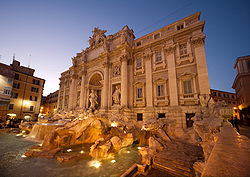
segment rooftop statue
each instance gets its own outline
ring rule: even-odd
[[[89,37],[89,44],[90,48],[93,48],[97,45],[103,42],[106,37],[105,33],[108,31],[99,29],[99,27],[95,27],[93,31],[91,32],[94,33],[92,37]]]

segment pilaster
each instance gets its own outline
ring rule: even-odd
[[[176,76],[175,56],[175,54],[174,53],[176,48],[177,47],[174,46],[166,48],[166,51],[168,63],[167,68],[168,66],[168,72],[169,88],[170,106],[178,106],[178,92]]]
[[[127,67],[128,61],[127,61],[128,59],[126,55],[124,55],[120,57],[121,63],[121,106],[127,108],[128,104],[128,71]]]
[[[85,107],[86,109],[85,101],[86,103],[85,97],[86,99],[85,94],[85,85],[86,75],[86,71],[84,68],[83,71],[81,73],[81,79],[82,77],[81,83],[80,98],[80,108],[84,109]]]
[[[192,43],[194,47],[195,53],[196,62],[197,66],[198,80],[199,88],[199,92],[201,95],[206,94],[210,94],[210,89],[208,76],[206,60],[204,46],[205,35],[201,37],[194,39],[192,39]]]
[[[146,53],[145,52],[143,56],[145,60],[145,67],[146,83],[146,104],[148,108],[153,107],[153,88],[152,83],[153,85],[152,80],[152,59],[153,53],[150,51]]]

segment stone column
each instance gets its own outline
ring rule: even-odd
[[[201,95],[205,95],[210,94],[210,89],[208,76],[206,60],[204,48],[204,38],[206,37],[200,37],[200,38],[193,40],[192,41],[195,51],[195,56],[197,67],[198,78],[199,90]]]
[[[85,101],[86,103],[85,98],[85,86],[86,72],[84,69],[81,74],[82,74],[81,79],[82,77],[81,83],[80,98],[80,108],[83,109],[85,108]]]
[[[70,85],[69,96],[69,107],[68,105],[69,110],[73,110],[74,109],[74,105],[73,102],[76,101],[75,98],[76,92],[75,87],[76,79],[77,75],[73,74],[72,77],[72,81]]]
[[[109,96],[108,98],[109,92],[109,65],[106,61],[104,64],[104,77],[103,92],[103,96],[102,100],[103,98],[102,104],[103,102],[102,109],[103,109],[107,110],[108,106],[108,100]]]
[[[153,88],[152,83],[153,85],[152,78],[152,57],[153,53],[151,52],[147,52],[149,53],[144,54],[145,66],[146,82],[146,99],[147,107],[153,107]]]
[[[62,106],[62,110],[64,110],[65,101],[66,91],[66,81],[64,81],[63,86],[63,95]]]
[[[175,57],[174,53],[175,49],[175,46],[174,46],[166,49],[168,64],[168,72],[169,88],[170,106],[178,106],[178,92],[176,76],[176,72]]]
[[[128,102],[128,77],[127,60],[127,56],[125,55],[124,54],[121,58],[121,106],[127,108]]]

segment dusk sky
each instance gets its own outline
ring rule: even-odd
[[[106,35],[113,34],[117,32],[127,25],[134,30],[135,37],[138,38],[183,18],[199,11],[201,12],[201,20],[206,20],[204,31],[206,35],[205,46],[206,57],[209,77],[210,88],[233,92],[232,86],[236,73],[233,67],[237,57],[250,54],[250,1],[248,0],[167,0],[125,0],[121,1],[117,0],[70,0],[66,1],[60,0],[0,0],[0,62],[10,65],[14,52],[17,60],[21,62],[21,65],[28,66],[35,69],[35,76],[42,78],[46,80],[44,91],[44,96],[59,89],[59,80],[60,74],[71,66],[71,57],[80,52],[88,46],[88,40],[92,33],[93,28],[98,26],[102,29],[108,30]]]

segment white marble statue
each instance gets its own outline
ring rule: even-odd
[[[97,96],[94,92],[94,90],[91,90],[91,92],[89,96],[90,106],[90,108],[89,109],[93,111],[93,109],[94,111],[97,104],[98,104],[97,100]]]
[[[119,105],[120,103],[120,96],[121,92],[118,86],[116,86],[116,88],[112,96],[114,105]]]

